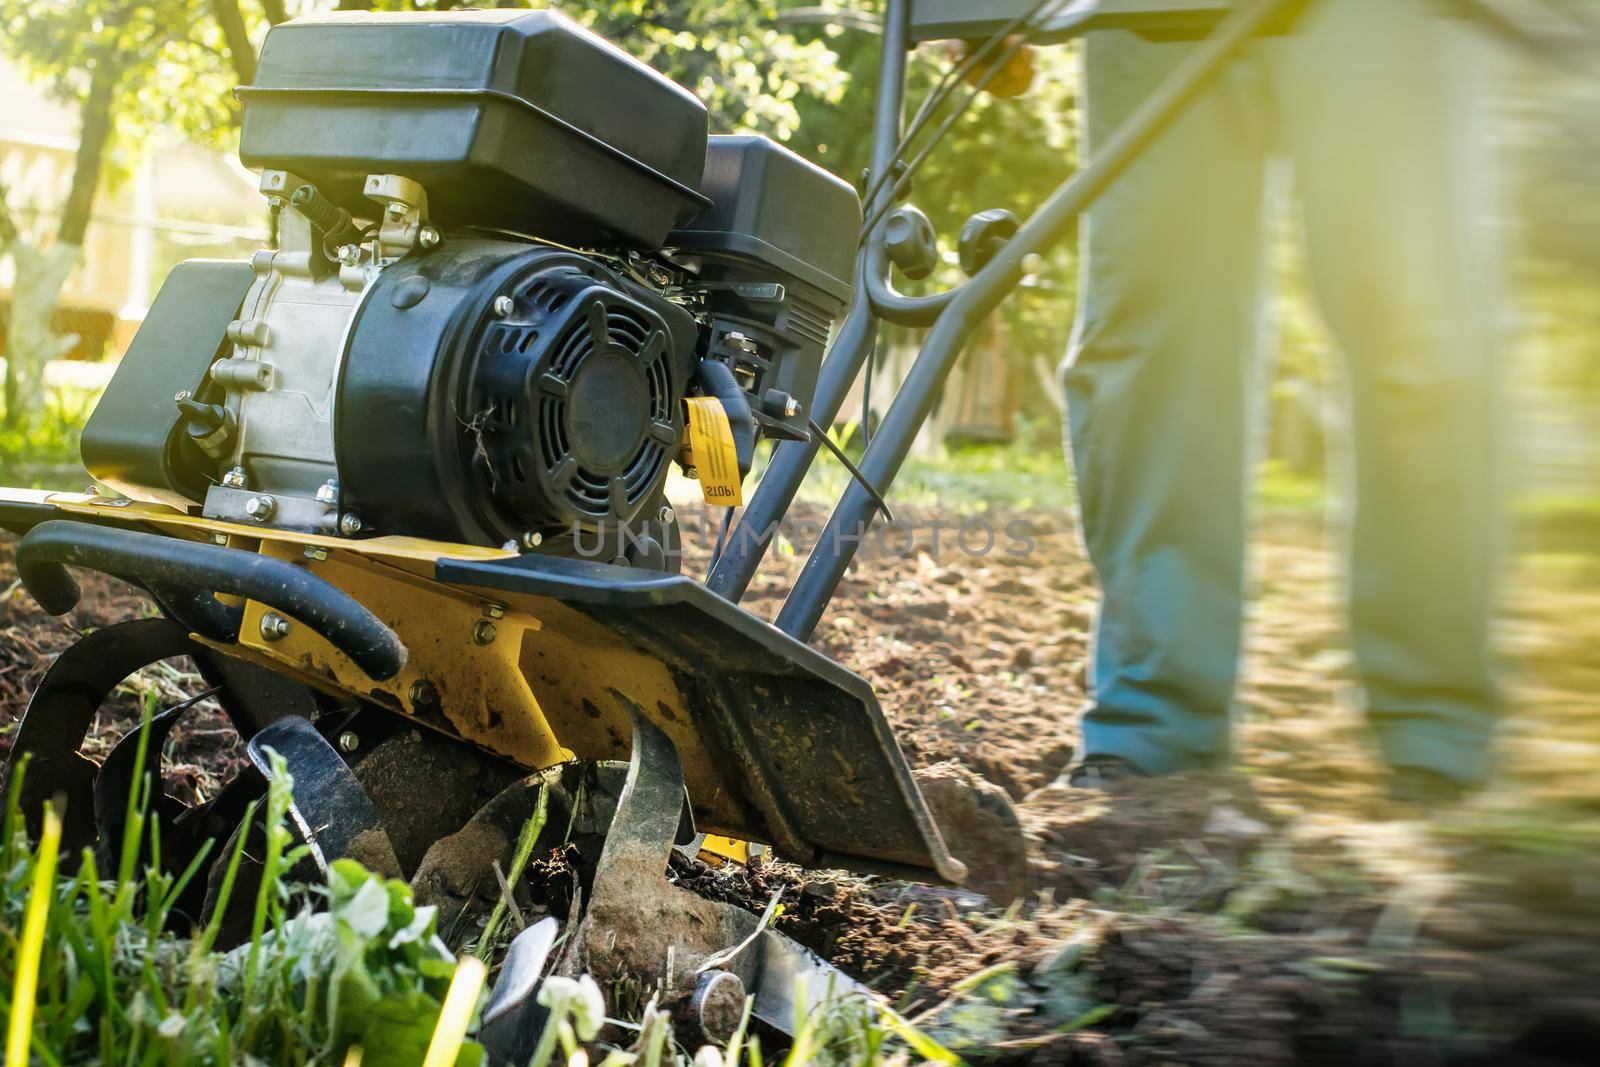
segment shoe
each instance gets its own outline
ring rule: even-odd
[[[1065,777],[1066,784],[1073,788],[1110,792],[1118,782],[1131,778],[1144,777],[1143,772],[1131,762],[1121,757],[1105,755],[1087,757],[1068,771]]]
[[[1470,787],[1439,772],[1417,767],[1400,767],[1392,770],[1387,785],[1388,799],[1396,806],[1428,811],[1449,807],[1461,802],[1473,791]]]

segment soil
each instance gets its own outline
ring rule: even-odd
[[[1350,692],[1350,655],[1339,618],[1337,570],[1317,528],[1303,521],[1272,521],[1262,536],[1234,769],[1122,783],[1111,794],[1072,789],[1057,780],[1074,756],[1095,588],[1066,516],[987,516],[994,527],[1020,517],[1032,525],[1032,554],[967,556],[948,537],[938,553],[919,533],[853,568],[814,643],[872,681],[914,767],[955,764],[996,784],[1014,801],[1029,844],[1029,895],[1004,909],[966,893],[762,863],[751,868],[679,864],[675,877],[705,895],[760,909],[781,893],[777,927],[895,998],[906,1015],[970,1060],[1075,1064],[1400,1063],[1590,1063],[1600,1035],[1600,736],[1600,554],[1527,552],[1518,562],[1500,638],[1511,659],[1515,704],[1500,741],[1500,766],[1491,789],[1460,806],[1426,813],[1391,808]],[[147,612],[144,601],[120,583],[88,577],[83,608],[63,620],[46,619],[10,580],[9,557],[0,559],[0,752],[38,674],[80,629]],[[239,758],[220,714],[203,706],[173,731],[179,793],[210,794]],[[141,699],[175,700],[194,679],[172,672],[138,679],[96,730],[103,746],[135,719]],[[799,566],[794,555],[776,555],[745,601],[758,615],[773,617]],[[559,856],[534,863],[552,907],[569,877]],[[685,569],[703,574],[705,554],[691,550]]]

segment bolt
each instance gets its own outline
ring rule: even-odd
[[[796,418],[802,411],[802,405],[795,397],[789,397],[784,406],[785,418]]]
[[[675,519],[675,511],[669,506],[663,506],[658,513],[658,521],[663,525],[671,525]]]
[[[174,398],[175,403],[181,403],[190,399],[192,395],[190,391],[185,389],[177,392]]]
[[[543,541],[542,533],[530,531],[523,534],[522,539],[522,545],[524,549],[531,550],[539,547]]]
[[[245,504],[245,512],[252,519],[259,522],[264,522],[270,520],[276,511],[277,505],[275,498],[269,495],[252,496]]]
[[[494,623],[482,618],[475,623],[473,631],[473,641],[480,646],[487,646],[493,644],[497,637],[497,629]]]
[[[334,481],[330,480],[318,488],[315,495],[317,500],[322,503],[331,504],[336,502],[339,490],[338,484]]]
[[[513,539],[503,543],[501,547],[503,551],[510,552],[516,552],[519,548],[519,542]]]
[[[505,318],[512,314],[515,308],[515,304],[513,298],[508,295],[501,295],[496,297],[493,303],[493,311],[496,316],[500,318]]]
[[[501,605],[493,603],[485,602],[482,606],[483,615],[489,619],[496,620],[503,619],[506,613],[506,609]]]
[[[693,480],[698,480],[699,476],[697,467],[690,466],[685,469],[684,473],[686,478]]]
[[[228,535],[223,533],[214,533],[211,538],[215,544],[222,546],[226,546],[229,540]]]
[[[437,703],[438,695],[434,685],[426,679],[419,679],[411,684],[409,691],[410,700],[414,706],[430,706]]]
[[[339,260],[342,265],[348,267],[354,267],[359,265],[361,260],[361,251],[360,246],[353,244],[345,244],[338,249]]]
[[[262,638],[270,642],[275,642],[287,637],[291,629],[291,623],[286,617],[274,612],[270,612],[262,616],[260,624],[260,631]]]
[[[222,480],[224,486],[232,488],[245,488],[247,484],[247,477],[243,467],[235,466],[225,473]]]
[[[743,1015],[745,1004],[745,988],[738,976],[728,971],[711,970],[699,975],[692,992],[685,999],[684,1010],[677,1014],[680,1039],[692,1047],[706,1044],[724,1045],[731,1039]]]
[[[347,537],[357,535],[363,528],[362,520],[355,514],[348,512],[340,517],[339,524],[340,533]]]
[[[387,213],[391,219],[401,219],[406,215],[407,209],[404,204],[397,202],[388,204]]]
[[[338,738],[338,745],[341,750],[346,753],[353,753],[360,747],[360,737],[353,731],[343,731]]]
[[[325,548],[314,546],[307,546],[303,551],[303,555],[307,560],[316,561],[326,561],[329,557],[329,551]]]
[[[418,238],[420,246],[425,250],[430,250],[441,243],[441,236],[438,230],[430,226],[426,226],[421,229]]]

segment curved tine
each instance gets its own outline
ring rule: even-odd
[[[123,838],[126,831],[129,796],[136,785],[135,774],[142,734],[147,733],[145,773],[154,777],[149,807],[168,825],[176,818],[175,803],[167,797],[162,787],[161,754],[172,727],[193,706],[215,695],[217,690],[212,689],[183,701],[131,730],[118,741],[102,765],[93,785],[93,802],[96,826],[98,831],[97,860],[105,871],[113,870],[123,844]]]
[[[326,876],[334,860],[347,857],[358,860],[372,872],[386,878],[404,877],[394,847],[371,801],[358,779],[336,750],[307,719],[292,717],[278,720],[257,733],[246,746],[249,759],[270,782],[275,773],[268,751],[277,752],[293,785],[289,815],[319,870]]]
[[[42,678],[28,704],[6,764],[9,773],[24,754],[32,756],[20,799],[30,831],[36,833],[44,802],[63,788],[67,793],[62,855],[74,857],[95,839],[92,784],[99,767],[79,753],[101,705],[123,680],[154,663],[195,652],[186,630],[168,619],[146,619],[119,623],[90,633],[60,654]]]
[[[498,978],[481,1015],[479,1039],[487,1050],[493,1063],[527,1063],[534,1056],[550,1012],[537,1002],[537,994],[549,956],[562,929],[553,917],[547,917],[523,931],[511,942]]]
[[[601,879],[636,873],[660,880],[667,869],[684,810],[685,788],[679,753],[665,733],[633,710],[633,744],[627,776],[602,852],[595,878],[597,896]]]

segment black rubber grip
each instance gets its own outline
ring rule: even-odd
[[[370,677],[380,681],[396,677],[406,661],[406,648],[391,629],[352,597],[308,571],[289,562],[241,550],[66,520],[51,520],[38,525],[22,538],[15,555],[20,581],[46,612],[60,616],[76,607],[81,591],[66,567],[76,566],[160,586],[181,586],[252,599],[301,622],[336,646]]]

